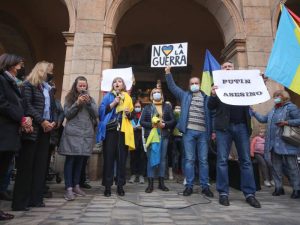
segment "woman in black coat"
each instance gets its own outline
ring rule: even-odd
[[[12,207],[13,211],[21,211],[28,210],[28,207],[45,207],[43,200],[43,191],[47,165],[48,152],[50,143],[50,132],[56,125],[57,119],[55,107],[55,102],[50,92],[51,88],[48,83],[45,82],[47,78],[47,71],[49,66],[48,62],[43,61],[36,64],[32,71],[28,76],[22,87],[22,96],[25,115],[30,116],[33,120],[33,132],[29,134],[22,134],[22,148],[19,155],[17,163],[17,174],[15,183]]]
[[[22,104],[21,94],[16,83],[16,77],[18,73],[22,68],[23,60],[21,57],[15,55],[9,54],[4,54],[0,56],[0,125],[1,129],[0,136],[0,183],[2,183],[8,171],[8,169],[13,159],[15,153],[19,151],[21,145],[20,141],[21,125],[24,130],[31,131],[31,120],[29,117],[25,118],[23,109]],[[0,220],[12,219],[14,216],[0,211]]]

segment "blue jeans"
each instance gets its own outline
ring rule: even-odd
[[[186,182],[187,182],[186,186],[192,188],[193,186],[195,175],[195,166],[196,150],[198,155],[199,167],[199,176],[200,184],[203,190],[209,186],[209,182],[208,151],[208,143],[207,134],[208,133],[194,130],[188,129],[183,136],[184,149],[185,165],[185,171],[184,173],[186,177]]]
[[[280,155],[272,151],[271,154],[273,169],[273,176],[275,184],[275,188],[279,189],[283,187],[283,181],[282,183],[283,175],[285,172],[289,179],[290,185],[292,186],[293,190],[300,190],[300,170],[298,165],[297,156],[298,155]]]
[[[165,177],[166,162],[166,158],[168,145],[168,137],[163,137],[161,138],[160,159],[160,164],[158,165],[159,169],[159,177]],[[154,178],[155,171],[155,167],[151,167],[150,163],[151,151],[152,150],[148,151],[147,152],[147,156],[148,160],[147,165],[147,177],[150,178]]]
[[[233,124],[231,123],[226,131],[217,130],[216,134],[217,146],[217,183],[216,187],[220,195],[229,195],[228,166],[228,159],[230,152],[232,141],[234,141],[237,151],[240,164],[241,176],[241,189],[246,197],[250,196],[255,194],[256,188],[253,171],[252,164],[250,156],[250,139],[247,127],[247,125],[243,123],[237,124]]]
[[[65,187],[67,188],[74,187],[77,185],[79,185],[80,181],[81,171],[84,158],[84,156],[80,156],[66,155],[64,167],[64,171]]]

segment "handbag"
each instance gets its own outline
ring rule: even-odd
[[[106,125],[106,131],[110,131],[117,130],[119,125],[119,123],[118,118],[114,118],[110,120]]]
[[[289,144],[296,146],[300,146],[300,127],[298,127],[284,126],[282,135],[282,139],[288,143]]]

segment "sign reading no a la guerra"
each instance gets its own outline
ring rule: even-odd
[[[187,52],[188,44],[186,41],[185,43],[165,44],[156,45],[152,45],[151,60],[151,67],[167,67],[165,66],[178,67],[187,66]]]

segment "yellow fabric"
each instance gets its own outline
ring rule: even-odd
[[[156,109],[158,113],[160,118],[162,119],[162,101],[159,102],[153,101],[153,105],[154,104]]]
[[[129,96],[127,92],[122,92],[121,95],[121,100],[119,104],[116,109],[116,111],[117,113],[123,111],[122,118],[121,132],[124,132],[125,136],[125,146],[126,144],[129,148],[129,150],[135,150],[134,132],[132,124],[128,118],[126,117],[124,109],[125,111],[126,107],[131,113],[133,110],[133,105],[131,97]]]
[[[159,143],[160,141],[160,137],[158,133],[157,128],[152,128],[146,142],[146,147],[148,148],[151,143]]]

